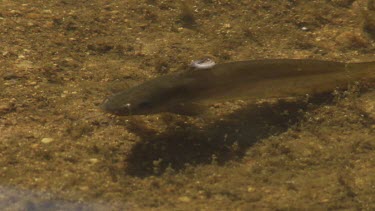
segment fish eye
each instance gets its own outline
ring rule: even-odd
[[[127,104],[123,104],[122,107],[122,108],[126,109],[130,109],[131,108],[131,104],[129,103],[125,103]]]
[[[139,102],[138,107],[142,109],[149,108],[153,105],[149,102],[147,101],[145,101],[140,103]]]

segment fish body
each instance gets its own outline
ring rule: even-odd
[[[274,59],[270,60],[253,60],[218,64],[209,69],[201,69],[195,70],[189,69],[181,72],[166,75],[155,78],[116,94],[107,99],[100,107],[105,111],[118,115],[141,115],[158,113],[163,112],[170,112],[180,105],[188,105],[194,103],[199,103],[228,100],[241,99],[257,99],[278,98],[300,96],[308,94],[317,94],[332,91],[336,88],[346,86],[349,82],[370,77],[375,78],[375,62],[349,63],[319,60],[299,59]]]

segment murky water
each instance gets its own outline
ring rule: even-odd
[[[54,0],[17,1],[3,0],[0,4],[0,185],[0,208],[4,210],[209,210],[292,209],[374,209],[375,181],[374,82],[360,80],[349,84],[348,89],[332,91],[329,95],[301,99],[271,100],[263,99],[257,102],[235,101],[211,104],[202,115],[191,117],[165,113],[145,116],[117,117],[106,114],[97,108],[107,96],[158,76],[179,71],[196,60],[210,56],[217,63],[255,59],[284,58],[304,58],[354,62],[374,60],[375,48],[373,1],[361,0],[265,1],[193,0],[184,2],[167,0],[88,1]]]

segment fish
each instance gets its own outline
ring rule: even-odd
[[[282,98],[303,96],[331,92],[338,88],[344,88],[351,82],[364,79],[375,78],[375,61],[354,63],[307,59],[263,59],[259,60],[240,61],[218,64],[211,68],[195,69],[187,67],[185,70],[160,76],[115,94],[104,101],[99,108],[109,113],[122,116],[137,115],[148,115],[167,112],[190,115],[199,111],[202,105],[212,102],[218,102],[241,99],[242,100]]]

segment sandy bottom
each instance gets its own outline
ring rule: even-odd
[[[51,0],[15,1],[3,0],[0,7],[0,209],[5,210],[213,210],[337,209],[375,210],[375,101],[374,82],[351,83],[348,89],[308,100],[303,99],[244,101],[212,103],[207,112],[195,117],[166,114],[143,116],[117,117],[103,113],[97,106],[109,95],[154,77],[184,69],[189,62],[210,55],[217,63],[264,58],[310,58],[340,61],[369,61],[375,59],[375,29],[374,6],[363,0],[314,0],[303,3],[288,0],[272,1],[232,1],[228,0],[182,1],[162,0],[117,1],[95,0],[91,1]]]

